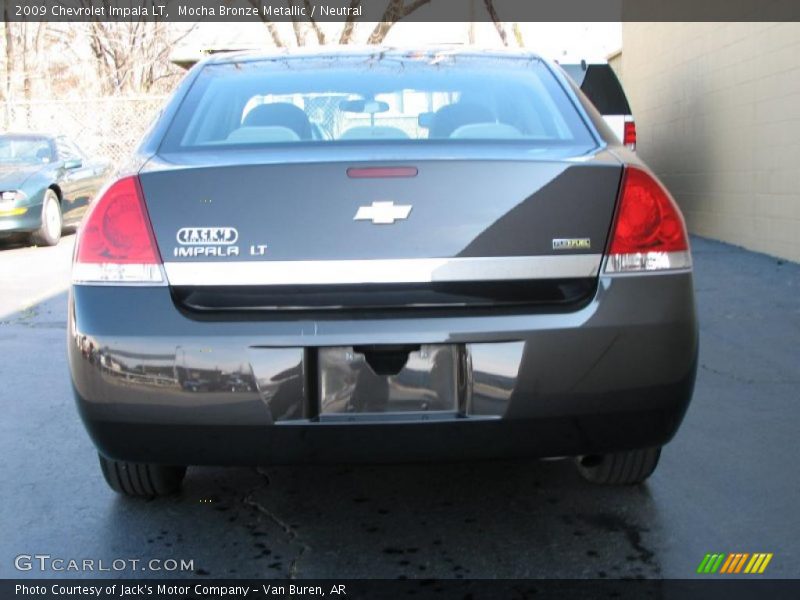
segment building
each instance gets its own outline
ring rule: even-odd
[[[622,78],[637,124],[637,150],[666,183],[684,210],[691,232],[776,256],[800,262],[800,23],[655,23],[625,22],[623,26]]]

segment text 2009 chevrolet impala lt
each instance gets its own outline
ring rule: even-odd
[[[670,195],[649,170],[610,133],[599,115],[559,68],[535,56],[430,50],[414,52],[385,49],[285,55],[231,54],[212,58],[193,67],[139,148],[132,167],[105,189],[83,222],[75,252],[69,314],[69,360],[78,409],[99,452],[103,473],[113,490],[132,495],[154,495],[177,490],[187,465],[225,465],[336,461],[404,461],[509,456],[576,457],[579,470],[590,482],[638,483],[654,472],[662,446],[675,434],[690,400],[696,371],[697,337],[690,254],[683,218]]]

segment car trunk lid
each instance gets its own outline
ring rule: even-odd
[[[614,210],[622,170],[617,160],[593,158],[585,160],[423,160],[411,162],[326,162],[297,164],[181,165],[142,172],[140,180],[169,283],[180,302],[199,310],[465,305],[527,303],[564,304],[587,298],[595,284]]]

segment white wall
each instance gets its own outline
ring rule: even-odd
[[[637,121],[638,152],[663,179],[683,209],[692,232],[800,262],[800,23],[624,23],[622,69],[624,85]]]

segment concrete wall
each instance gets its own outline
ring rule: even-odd
[[[614,71],[620,81],[622,81],[622,50],[620,49],[608,55],[607,58],[608,63]]]
[[[800,262],[800,23],[623,23],[622,79],[636,119],[638,152],[662,178],[682,206],[691,232]]]

